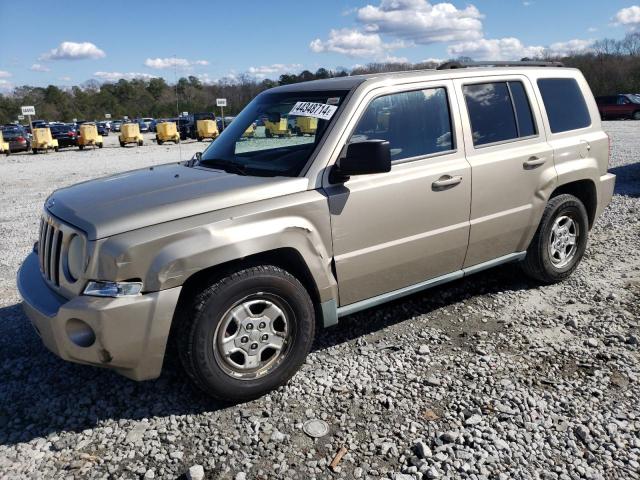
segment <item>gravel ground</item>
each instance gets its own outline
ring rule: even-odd
[[[212,402],[191,387],[177,366],[168,364],[160,380],[136,383],[104,370],[64,362],[47,352],[21,312],[14,276],[35,238],[39,211],[46,196],[55,188],[112,172],[189,157],[203,145],[196,143],[123,149],[13,156],[0,161],[0,465],[1,478],[175,478],[181,476],[230,479],[277,478],[390,478],[398,480],[443,478],[640,479],[639,339],[640,335],[640,122],[608,122],[604,126],[613,139],[611,170],[619,176],[614,200],[593,229],[585,259],[572,277],[562,284],[542,288],[524,279],[515,266],[506,266],[343,319],[338,326],[321,332],[307,363],[288,385],[254,402],[231,406]],[[307,419],[323,419],[329,426],[329,433],[320,439],[309,438],[301,428]],[[107,145],[116,146],[113,135]]]

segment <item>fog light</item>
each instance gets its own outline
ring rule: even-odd
[[[90,281],[85,288],[84,295],[106,297],[117,297],[136,296],[140,294],[142,289],[142,282],[119,282],[97,281]]]
[[[79,319],[71,318],[66,323],[66,331],[69,338],[72,342],[78,346],[85,348],[89,347],[95,343],[96,338],[94,330],[85,322]]]

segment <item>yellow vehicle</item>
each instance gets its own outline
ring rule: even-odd
[[[121,131],[119,137],[120,146],[123,147],[128,144],[133,143],[137,144],[139,146],[143,146],[143,137],[140,131],[138,123],[126,123],[121,126]]]
[[[4,141],[3,135],[1,129],[0,131],[0,153],[5,153],[8,157],[10,154],[10,147],[9,143]]]
[[[265,120],[265,134],[268,139],[275,136],[282,137],[291,137],[291,132],[288,127],[288,123],[287,118],[282,117],[277,121],[273,121]]]
[[[252,123],[245,131],[242,136],[244,138],[253,138],[255,135],[255,124]]]
[[[314,117],[297,117],[296,120],[295,132],[298,136],[309,135],[315,135],[317,131],[318,119]]]
[[[208,138],[213,140],[219,136],[219,131],[217,125],[215,121],[210,119],[206,119],[202,120],[197,120],[196,124],[197,132],[197,140],[200,141],[204,139]]]
[[[52,137],[51,130],[47,126],[42,128],[34,128],[33,131],[32,152],[35,154],[41,151],[47,151],[52,149],[57,152],[59,148],[58,140]]]
[[[158,145],[162,145],[164,142],[171,141],[177,144],[180,142],[180,136],[177,130],[176,123],[174,122],[161,122],[156,125],[156,140]]]
[[[104,147],[103,146],[103,137],[98,134],[97,127],[95,124],[88,123],[80,125],[78,140],[78,146],[81,151],[87,146],[92,146],[100,148]]]

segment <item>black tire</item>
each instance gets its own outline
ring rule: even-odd
[[[227,401],[245,401],[256,398],[286,383],[297,371],[304,361],[311,347],[315,332],[315,317],[313,305],[308,293],[303,286],[294,276],[275,266],[265,265],[244,269],[214,281],[191,300],[179,314],[175,337],[178,354],[187,373],[196,385],[210,396]],[[262,377],[246,379],[237,378],[226,372],[215,345],[217,329],[230,309],[254,297],[259,298],[268,298],[276,303],[287,316],[287,325],[291,325],[289,340],[277,360]]]
[[[101,148],[99,149],[103,148],[103,143],[98,143],[97,146],[98,144],[98,148]]]
[[[265,129],[265,134],[266,138],[272,138],[273,136],[273,135],[270,129],[266,128],[268,129]]]
[[[143,146],[143,140],[140,140],[137,142],[138,146]]]
[[[204,141],[203,140],[203,137],[197,137],[197,141],[200,142]]]
[[[635,120],[640,120],[640,111],[637,111],[633,113],[632,118]]]
[[[84,149],[84,145],[79,145],[78,148],[79,146],[79,150],[83,150]]]
[[[533,279],[545,284],[557,283],[569,277],[577,267],[583,256],[587,245],[589,226],[587,212],[582,202],[574,196],[569,194],[562,194],[550,199],[546,207],[537,230],[528,248],[525,259],[521,264],[525,273]],[[570,261],[565,265],[556,266],[552,260],[550,248],[552,229],[556,220],[564,216],[569,217],[577,227],[576,249]]]
[[[33,154],[37,154],[38,153],[38,149],[37,148],[33,148],[32,151]]]
[[[157,140],[157,144],[160,145],[164,144],[163,143],[163,141],[158,138]]]
[[[125,147],[125,143],[121,141],[120,144],[121,147]]]

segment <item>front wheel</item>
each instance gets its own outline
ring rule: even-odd
[[[181,315],[176,334],[178,352],[187,373],[194,382],[209,395],[223,400],[244,401],[258,397],[286,383],[296,372],[304,361],[314,340],[315,324],[314,308],[308,293],[301,283],[289,273],[277,267],[266,265],[241,270],[213,283],[195,296]]]
[[[633,113],[633,117],[631,117],[635,120],[640,120],[640,111],[637,111]]]
[[[569,194],[562,194],[549,200],[544,212],[543,216],[522,264],[523,269],[526,274],[534,279],[543,283],[550,284],[564,280],[576,269],[584,254],[586,247],[589,227],[587,212],[582,202],[574,196]]]
[[[143,140],[140,140],[137,142],[138,146],[143,146]]]

